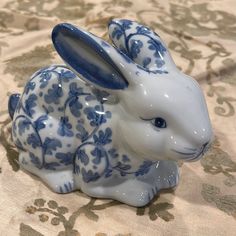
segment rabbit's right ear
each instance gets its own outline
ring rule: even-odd
[[[78,73],[86,80],[103,88],[110,89],[125,89],[131,81],[131,75],[137,68],[128,56],[125,55],[106,42],[99,38],[70,24],[64,23],[54,27],[52,34],[52,40],[56,50],[62,58],[74,71]]]

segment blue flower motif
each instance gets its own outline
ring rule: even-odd
[[[34,126],[37,131],[38,131],[45,128],[46,127],[45,122],[47,119],[48,121],[48,115],[44,115],[40,116],[35,122],[34,120]]]
[[[56,155],[55,155],[57,159],[59,159],[61,164],[68,165],[72,165],[73,163],[74,153],[68,152],[66,153],[56,153]]]
[[[43,167],[46,169],[51,170],[56,170],[56,167],[59,167],[61,165],[57,162],[52,162],[48,163],[45,163]]]
[[[61,117],[60,119],[59,126],[57,132],[60,136],[64,136],[71,137],[74,135],[72,130],[70,129],[72,129],[72,125],[69,123],[69,119],[66,115],[65,117]]]
[[[165,63],[164,60],[160,59],[162,58],[157,58],[155,61],[155,63],[157,67],[157,68],[161,68]]]
[[[79,96],[84,95],[88,95],[88,94],[83,92],[83,88],[76,85],[78,84],[74,82],[70,84],[69,89],[69,99],[68,97],[66,104],[69,100],[69,107],[71,112],[75,117],[79,117],[81,115],[80,111],[83,107],[82,103],[80,103],[79,98]]]
[[[111,35],[112,38],[115,39],[119,40],[123,34],[123,31],[120,26],[116,26],[113,31]]]
[[[41,163],[39,158],[32,153],[30,152],[29,154],[31,163],[33,163],[36,168],[41,168]]]
[[[69,94],[70,98],[72,96],[78,97],[78,96],[83,94],[83,89],[82,87],[78,87],[76,82],[72,82],[74,83],[70,83],[69,88]]]
[[[162,67],[165,63],[163,59],[162,58],[167,50],[161,42],[153,39],[151,39],[147,41],[149,45],[148,49],[155,51],[154,53],[154,57],[156,57],[156,64],[158,68]]]
[[[148,173],[151,167],[154,163],[154,162],[147,160],[145,161],[140,165],[138,170],[135,172],[135,176],[143,176],[143,175]]]
[[[145,57],[143,61],[143,67],[146,68],[147,68],[147,67],[150,63],[151,62],[151,58],[149,57]]]
[[[86,183],[90,182],[95,181],[100,177],[98,173],[96,172],[91,171],[93,170],[86,171],[83,167],[81,173],[82,173],[83,181]]]
[[[42,78],[40,80],[40,84],[41,82],[40,87],[41,89],[45,88],[48,84],[48,82],[51,78],[52,74],[51,75],[51,70],[46,70],[48,69],[40,71],[40,76],[38,77]]]
[[[30,120],[26,119],[21,119],[18,124],[19,134],[20,136],[24,134],[23,133],[27,130],[29,130],[31,124]]]
[[[30,90],[33,91],[35,87],[36,83],[35,85],[35,82],[29,81],[26,85],[24,91],[24,92],[27,96]]]
[[[52,155],[52,151],[54,151],[58,148],[56,147],[62,147],[62,145],[61,141],[55,138],[52,138],[46,137],[42,146],[44,154],[47,154]]]
[[[112,134],[112,130],[110,128],[106,128],[105,131],[101,130],[99,130],[98,134],[95,134],[93,135],[94,143],[97,144],[105,145],[111,142],[112,140],[111,141]]]
[[[29,134],[27,138],[27,143],[33,147],[34,148],[36,148],[41,146],[41,141],[38,135],[39,134],[33,133],[31,134]]]
[[[102,115],[100,111],[101,109],[99,105],[96,105],[95,108],[91,107],[87,107],[84,109],[84,113],[87,115],[87,119],[90,120],[90,125],[94,127],[95,126],[99,126],[101,123],[101,115]]]
[[[80,97],[72,96],[74,97],[70,97],[69,106],[71,112],[73,116],[78,117],[80,117],[81,113],[80,111],[83,107],[82,103],[80,103],[79,98]]]
[[[123,34],[123,33],[122,29],[118,26],[116,26],[113,31],[111,35],[111,36],[114,40],[116,38],[118,41],[120,39]]]
[[[24,110],[27,115],[31,117],[32,117],[32,116],[35,112],[36,111],[32,108],[36,107],[37,103],[36,105],[37,96],[35,94],[31,94],[25,101],[25,105]]]
[[[106,112],[103,111],[103,107],[99,105],[97,105],[93,108],[94,107],[87,107],[84,109],[84,113],[87,115],[87,119],[90,120],[90,125],[93,127],[101,125],[102,123],[106,123],[107,119],[111,118],[112,114],[110,111],[106,111]]]
[[[106,151],[101,147],[98,146],[94,148],[91,152],[92,156],[93,156],[95,157],[92,162],[97,165],[100,164],[101,160],[101,158],[105,157],[105,155]]]
[[[59,78],[63,80],[63,82],[69,82],[73,79],[77,77],[76,76],[72,71],[68,70],[61,69],[59,74]]]
[[[111,148],[113,149],[108,150],[108,154],[113,158],[116,158],[120,155],[116,152],[118,151],[114,148]]]
[[[15,143],[15,146],[19,149],[25,151],[23,146],[20,140],[17,138],[14,143]]]
[[[120,39],[122,35],[124,35],[125,30],[130,29],[132,24],[132,21],[128,20],[121,20],[118,22],[122,24],[118,24],[114,29],[111,35],[113,37],[111,38],[116,38],[118,40]]]
[[[58,104],[60,103],[60,99],[63,95],[63,92],[61,84],[54,84],[53,83],[52,88],[48,89],[48,94],[45,94],[44,98],[46,103],[51,104],[51,103]]]
[[[133,59],[137,58],[137,57],[140,52],[140,50],[143,46],[143,45],[142,41],[138,40],[131,40],[130,52],[129,53],[130,57]]]
[[[130,160],[127,155],[122,155],[122,162],[126,163],[124,162],[130,162]]]
[[[125,30],[130,29],[133,23],[131,20],[128,20],[124,19],[119,21],[120,22],[123,29]]]
[[[78,126],[77,124],[76,129],[78,132],[76,135],[77,139],[78,138],[83,142],[88,137],[88,133],[84,127],[82,123],[81,125],[78,121]]]
[[[144,26],[137,26],[136,29],[138,34],[150,34],[151,33],[150,29]]]
[[[84,166],[88,165],[89,161],[89,158],[84,149],[79,149],[77,152],[77,153],[78,160],[82,161],[80,162],[84,164]]]

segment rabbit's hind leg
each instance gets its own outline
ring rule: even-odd
[[[21,151],[19,155],[19,162],[22,169],[27,171],[34,175],[38,176],[52,191],[59,193],[68,193],[74,191],[76,188],[74,182],[73,172],[72,167],[67,169],[61,170],[49,170],[41,168],[41,169],[36,167],[35,165],[31,163],[30,154],[27,152]]]
[[[76,190],[73,177],[72,170],[68,169],[66,170],[52,171],[42,172],[39,177],[55,192],[60,193],[69,193],[75,190]]]

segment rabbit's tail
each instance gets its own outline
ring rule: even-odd
[[[20,94],[14,94],[10,95],[8,103],[8,111],[11,118],[12,119],[13,119],[14,113],[16,109],[18,103],[20,99]]]

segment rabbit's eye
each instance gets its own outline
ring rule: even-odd
[[[156,118],[151,121],[154,126],[160,128],[166,128],[167,126],[166,122],[163,118],[159,117]]]

